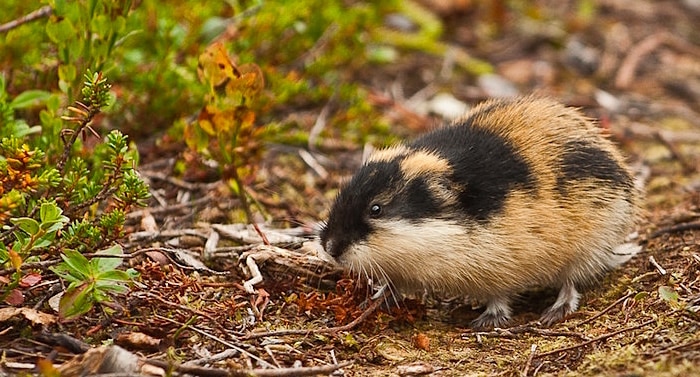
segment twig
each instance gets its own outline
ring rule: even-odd
[[[0,25],[0,33],[4,33],[21,25],[49,15],[52,13],[53,9],[52,7],[47,5],[40,8],[30,13],[15,20],[8,22],[4,24]]]
[[[619,304],[623,302],[634,294],[633,292],[629,292],[628,294],[620,298],[593,316],[577,324],[577,326],[580,326],[590,322],[598,318],[606,313]]]
[[[524,377],[528,375],[528,372],[534,358],[536,354],[537,346],[536,344],[532,344],[530,350],[530,354],[528,358],[524,368],[521,374]]]
[[[626,89],[634,79],[635,71],[644,56],[648,54],[661,45],[665,44],[685,53],[697,56],[700,56],[700,49],[684,40],[681,39],[668,32],[660,32],[647,37],[631,49],[621,64],[615,80],[615,86],[620,89]]]
[[[76,101],[75,104],[82,108],[85,112],[83,117],[76,119],[70,118],[78,123],[78,127],[75,130],[71,130],[71,137],[69,141],[64,143],[63,152],[56,165],[56,168],[63,177],[65,166],[69,158],[73,146],[82,132],[101,110],[99,106],[88,106],[81,103],[83,102]]]
[[[208,314],[188,307],[184,305],[177,304],[169,301],[161,297],[149,292],[139,292],[132,295],[140,298],[141,294],[145,296],[156,300],[168,306],[186,311],[195,315],[201,316],[209,320],[221,331],[225,333],[226,331],[219,322]]]
[[[657,269],[659,273],[663,276],[667,274],[667,271],[655,260],[654,256],[650,255],[649,258],[649,262]]]
[[[700,346],[700,340],[696,340],[685,343],[679,344],[663,349],[660,353],[664,353],[672,351],[676,351],[681,349]]]
[[[308,137],[308,148],[311,152],[316,150],[316,142],[319,136],[327,124],[328,116],[329,111],[330,113],[330,103],[327,103],[321,110],[312,128],[309,132]],[[301,157],[304,158],[304,156]]]
[[[359,317],[345,325],[316,330],[310,330],[294,329],[273,331],[258,333],[253,333],[239,338],[242,340],[247,340],[265,337],[279,336],[298,335],[306,336],[312,333],[317,334],[331,334],[343,331],[347,331],[350,330],[368,318],[379,306],[384,300],[386,296],[382,296],[371,304]]]
[[[671,233],[675,233],[684,231],[689,230],[696,230],[700,229],[700,221],[678,224],[659,229],[649,235],[648,239],[656,238],[664,234]]]
[[[188,209],[188,208],[203,204],[209,204],[212,202],[212,198],[210,195],[206,195],[206,196],[184,203],[177,204],[155,208],[147,208],[147,209],[132,211],[125,216],[129,219],[142,217],[146,211],[153,215],[165,212],[169,214],[176,211],[183,209]]]
[[[191,183],[178,178],[172,177],[166,174],[158,172],[150,171],[146,171],[140,170],[141,175],[151,179],[163,181],[171,184],[179,188],[190,191],[195,191],[201,189],[206,189],[210,184],[195,183]]]
[[[226,349],[226,350],[210,356],[188,361],[183,364],[185,366],[193,366],[205,364],[210,364],[231,358],[235,356],[238,352],[233,349]]]
[[[693,173],[697,169],[696,165],[688,160],[674,143],[674,142],[667,138],[665,133],[661,132],[656,132],[655,135],[656,139],[662,143],[669,151],[674,159],[680,162],[683,168],[683,171],[687,174]]]
[[[145,360],[146,363],[168,370],[176,370],[185,374],[191,374],[206,377],[248,377],[252,376],[265,377],[294,377],[322,375],[326,375],[344,367],[351,365],[352,361],[348,361],[338,364],[334,364],[310,367],[302,367],[263,369],[245,369],[231,370],[182,365],[174,365],[170,363],[158,360]]]
[[[636,69],[644,56],[650,53],[665,42],[667,38],[667,33],[663,32],[648,36],[631,49],[621,64],[615,79],[615,87],[622,89],[628,88],[634,78]]]
[[[555,354],[568,351],[586,346],[606,339],[622,333],[630,331],[635,330],[648,325],[656,321],[656,319],[651,319],[641,324],[629,327],[607,334],[602,335],[579,344],[567,347],[557,349],[536,355],[535,358],[541,358]]]
[[[516,338],[517,334],[532,333],[543,336],[555,336],[574,337],[583,340],[588,340],[590,339],[583,334],[574,332],[556,331],[538,328],[528,325],[523,325],[505,329],[498,328],[488,332],[477,332],[464,334],[464,336],[471,335],[476,335],[477,337],[486,336],[502,338]]]
[[[20,266],[20,270],[24,270],[39,269],[43,270],[48,267],[61,263],[61,260],[57,258],[55,259],[47,260],[38,262],[24,263]],[[8,268],[0,271],[0,276],[10,275],[18,270],[13,268]]]
[[[265,367],[274,368],[274,366],[266,361],[255,355],[247,351],[241,347],[234,344],[226,340],[208,333],[194,326],[187,326],[188,329],[213,340],[223,345],[235,350],[248,357],[255,360]],[[178,325],[183,326],[183,324],[179,322],[163,316],[156,314],[155,315],[156,318],[173,323]]]

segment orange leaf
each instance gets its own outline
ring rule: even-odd
[[[224,88],[228,81],[241,75],[236,70],[224,48],[221,43],[215,43],[208,47],[199,57],[198,73],[202,81],[209,83],[214,92]]]
[[[21,267],[22,263],[22,259],[20,255],[15,251],[13,250],[9,250],[9,258],[11,262],[12,267],[18,270]]]

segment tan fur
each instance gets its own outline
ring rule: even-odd
[[[448,161],[434,154],[423,151],[413,152],[413,153],[402,160],[401,159],[400,167],[404,176],[407,181],[417,177],[435,174],[444,174],[450,171],[451,168]]]
[[[585,141],[607,152],[623,169],[627,169],[623,157],[609,140],[601,136],[601,130],[579,112],[547,99],[524,97],[504,106],[492,100],[477,106],[465,117],[480,114],[470,123],[501,135],[530,166],[536,181],[537,194],[515,190],[509,193],[502,212],[485,225],[454,223],[438,218],[417,222],[382,219],[372,222],[374,230],[365,241],[353,245],[338,261],[369,276],[391,277],[393,285],[402,290],[423,290],[463,294],[482,299],[490,300],[507,309],[507,303],[499,303],[499,299],[533,287],[552,286],[564,287],[558,304],[568,300],[575,309],[579,299],[573,285],[587,285],[626,258],[613,255],[613,249],[625,243],[625,236],[633,231],[642,195],[637,190],[628,195],[621,189],[603,185],[598,181],[578,180],[566,187],[567,193],[565,197],[557,190],[557,179],[566,142],[574,140]],[[407,147],[399,146],[376,152],[369,161],[388,161],[402,157],[401,169],[407,181],[416,177],[447,173],[451,170],[448,161],[427,152],[412,152]],[[454,201],[456,192],[444,187],[438,178],[430,180],[432,190],[447,203]]]
[[[408,154],[410,151],[408,148],[402,145],[395,146],[379,150],[371,154],[366,163],[373,162],[386,162],[391,161],[397,158]]]

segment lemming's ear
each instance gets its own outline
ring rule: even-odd
[[[362,159],[362,164],[364,165],[372,154],[376,151],[376,148],[372,145],[370,143],[366,143],[363,148]]]

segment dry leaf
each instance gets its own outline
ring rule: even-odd
[[[161,340],[150,336],[140,332],[130,332],[126,333],[122,333],[117,336],[114,342],[119,345],[131,348],[135,348],[152,351],[158,350]]]
[[[34,309],[30,308],[20,308],[8,307],[6,308],[0,308],[0,322],[4,322],[18,315],[22,315],[34,325],[41,325],[46,326],[57,322],[56,316],[38,311]]]
[[[414,335],[412,339],[413,346],[417,348],[425,351],[428,352],[430,351],[430,340],[428,336],[426,334],[422,333],[417,333],[419,334]]]

